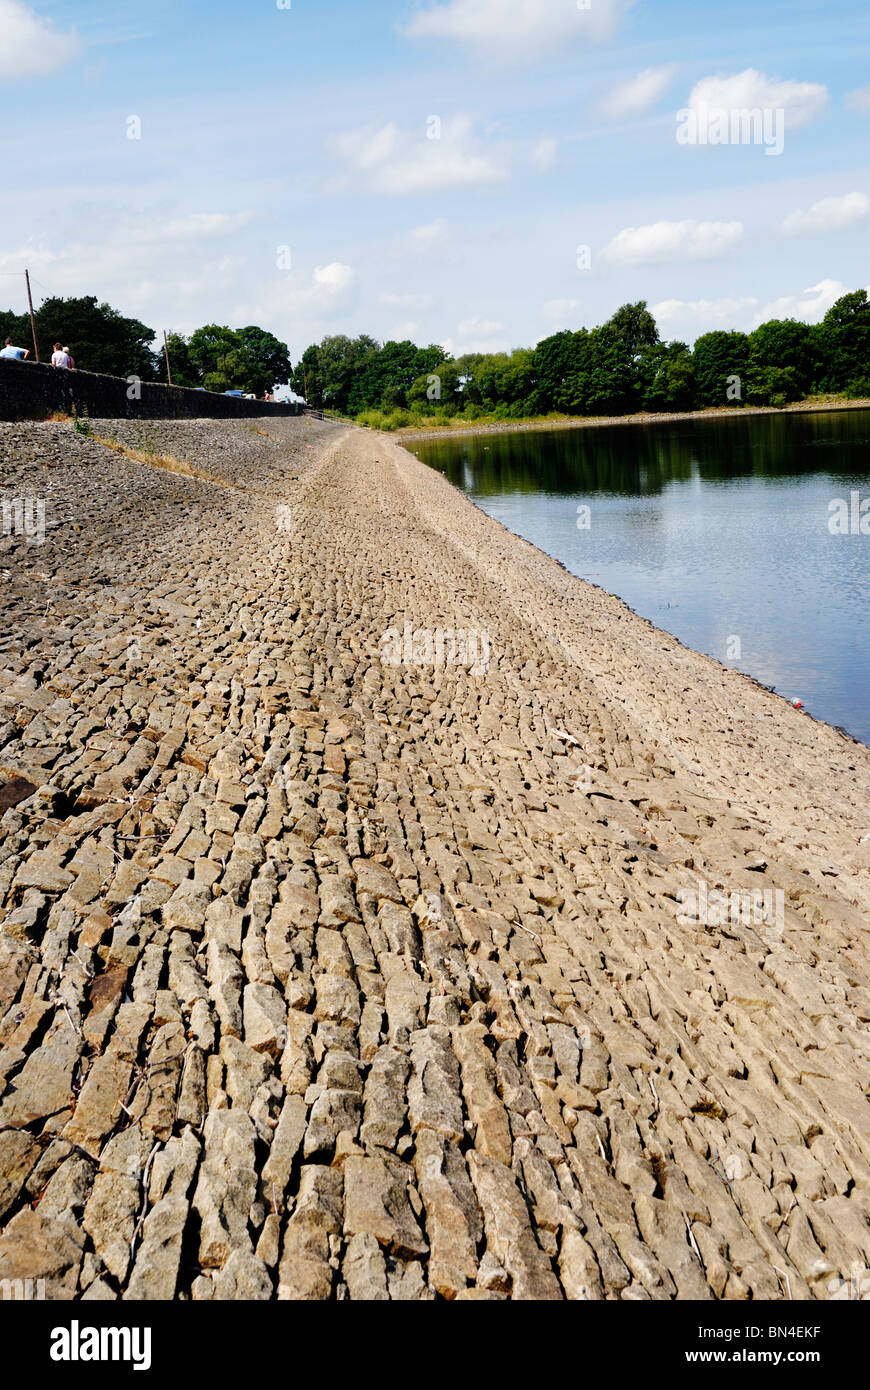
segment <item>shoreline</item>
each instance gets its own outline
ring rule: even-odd
[[[438,474],[486,518],[503,529],[509,537],[531,548],[560,569],[572,579],[592,588],[605,597],[618,603],[638,621],[645,624],[654,632],[676,643],[688,653],[714,663],[722,672],[741,677],[757,688],[785,702],[789,709],[793,708],[788,698],[772,686],[766,684],[750,672],[728,666],[718,658],[687,643],[634,608],[621,596],[608,591],[591,579],[574,573],[561,559],[486,512],[477,501],[443,474]],[[865,751],[870,751],[870,745],[841,725],[836,725],[804,708],[800,711],[805,718],[826,728]],[[423,463],[412,450],[405,450],[414,458]]]
[[[0,964],[5,1031],[0,1049],[0,1189],[0,1277],[45,1280],[47,1299],[756,1300],[822,1300],[848,1281],[870,1218],[870,1108],[860,1080],[869,1069],[870,749],[807,717],[746,675],[693,650],[507,528],[393,438],[328,422],[264,418],[254,421],[93,421],[93,437],[59,424],[0,426],[0,482],[13,496],[50,498],[40,544],[9,534],[0,543]],[[158,1186],[144,1209],[141,1183],[118,1184],[119,1158],[144,1165],[159,1143]],[[171,1180],[171,1242],[162,1194]]]
[[[453,427],[449,425],[416,429],[411,427],[390,431],[373,431],[397,442],[468,437],[478,435],[636,425],[649,425],[734,418],[744,416],[801,414],[870,409],[870,399],[861,399],[853,402],[799,402],[783,407],[764,407],[758,406],[710,408],[689,412],[643,412],[627,416],[584,417],[519,421],[513,424],[508,421],[476,425],[472,422]]]
[[[574,573],[559,558],[517,531],[514,531],[498,518],[493,517],[472,497],[443,474],[439,474],[442,478],[483,515],[500,527],[510,536],[535,550],[562,570],[573,579],[596,590],[606,597],[619,603],[637,620],[646,624],[655,632],[664,635],[692,654],[715,663],[722,671],[743,677],[754,686],[785,702],[791,708],[790,700],[774,687],[766,684],[750,672],[728,666],[718,658],[687,643],[666,628],[662,627],[631,606],[622,596],[611,593],[591,579]],[[805,718],[829,729],[843,738],[863,749],[870,749],[870,745],[841,725],[833,725],[830,721],[803,708],[801,712]],[[390,440],[399,444],[412,457],[428,466],[412,449],[407,449],[404,442],[391,435],[386,435]]]

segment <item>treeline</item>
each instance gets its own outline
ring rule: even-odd
[[[767,321],[750,333],[715,331],[700,336],[691,349],[682,341],[664,342],[645,302],[624,305],[602,326],[555,333],[532,348],[493,354],[470,353],[454,358],[437,345],[421,348],[408,341],[379,343],[373,337],[334,335],[307,349],[294,369],[287,346],[263,328],[206,325],[187,337],[170,333],[168,344],[173,383],[212,391],[241,390],[259,396],[287,383],[310,405],[382,427],[397,427],[421,419],[447,424],[451,419],[513,419],[557,413],[582,416],[678,411],[735,404],[780,406],[820,392],[870,398],[870,303],[865,289],[842,296],[817,326],[791,319]],[[152,329],[92,297],[46,299],[34,314],[42,359],[48,361],[55,341],[70,347],[79,369],[145,380],[166,380],[165,357]],[[0,342],[9,335],[18,346],[31,347],[29,316],[0,311]]]
[[[739,404],[781,406],[820,392],[870,397],[870,305],[865,289],[843,296],[816,326],[792,319],[767,321],[750,333],[714,331],[701,336],[691,350],[685,342],[664,342],[645,302],[625,305],[600,327],[555,333],[532,348],[494,354],[469,353],[454,359],[437,346],[420,349],[408,341],[381,344],[369,337],[332,336],[307,349],[293,375],[293,389],[314,407],[329,409],[379,427],[397,427],[422,419],[445,423],[452,419],[513,419],[559,413],[584,416],[676,411]]]
[[[70,347],[78,369],[126,378],[134,374],[144,381],[166,381],[166,365],[162,345],[154,346],[155,332],[137,319],[126,316],[92,296],[73,298],[47,298],[35,312],[34,318],[41,359],[48,362],[55,342]],[[196,330],[189,338],[176,334],[168,334],[168,348],[173,384],[218,392],[240,390],[262,396],[276,386],[289,383],[292,367],[287,345],[260,327],[250,326],[238,330],[211,324]],[[33,349],[29,315],[0,311],[0,342],[10,336],[17,346]]]
[[[47,297],[35,312],[34,319],[41,360],[49,362],[55,342],[70,348],[77,366],[84,370],[124,377],[137,374],[142,380],[157,380],[161,376],[152,348],[155,332],[136,319],[124,316],[106,303],[99,303],[94,295],[76,298]],[[11,336],[16,346],[28,349],[33,359],[33,343],[30,320],[28,314],[17,314],[11,311],[0,311],[0,342]]]
[[[188,339],[179,334],[168,334],[167,342],[173,385],[198,387],[217,392],[240,390],[261,397],[275,387],[289,383],[292,370],[288,347],[267,331],[255,326],[234,330],[225,326],[208,325],[196,330]]]

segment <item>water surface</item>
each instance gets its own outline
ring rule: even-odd
[[[870,411],[851,410],[567,430],[531,431],[418,441],[408,446],[465,491],[483,510],[563,563],[570,571],[621,597],[637,611],[690,646],[750,674],[788,698],[800,698],[811,712],[870,744],[870,534],[831,534],[831,502],[870,498]],[[578,529],[578,508],[589,507],[589,528]]]

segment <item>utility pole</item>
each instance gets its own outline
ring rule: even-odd
[[[25,269],[25,275],[32,333],[35,353],[35,360],[38,364],[40,360],[36,331],[29,274],[29,270]]]
[[[164,350],[166,363],[167,377],[168,383],[171,387],[172,382],[166,330],[163,331],[164,343]]]

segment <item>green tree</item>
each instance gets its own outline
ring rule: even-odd
[[[537,388],[540,394],[543,410],[569,410],[566,395],[567,382],[572,371],[577,334],[564,330],[538,342],[534,350],[533,359]]]
[[[356,415],[368,409],[379,408],[389,411],[404,407],[408,402],[412,388],[421,376],[431,374],[447,357],[442,347],[436,345],[420,348],[409,341],[389,341],[382,345],[366,334],[353,339],[343,335],[335,335],[307,348],[292,374],[293,389],[316,408],[331,408],[343,414]]]
[[[575,414],[624,413],[640,409],[650,377],[654,373],[660,346],[658,328],[644,301],[622,306],[606,323],[591,331],[584,328],[572,333],[565,330],[538,343],[534,355],[536,373],[535,398],[542,409],[555,409]]]
[[[583,415],[593,413],[593,402],[598,396],[598,385],[595,381],[598,361],[598,348],[595,336],[583,327],[572,335],[570,366],[562,388],[556,400],[556,408],[571,414]]]
[[[824,391],[847,391],[853,384],[868,376],[868,363],[870,359],[870,303],[866,289],[843,295],[827,313],[815,336],[821,360],[820,373],[820,386]]]
[[[442,411],[453,415],[461,406],[462,381],[459,367],[456,362],[449,360],[430,364],[430,369],[421,374],[412,384],[407,393],[409,406],[425,412]]]
[[[681,411],[690,410],[694,407],[696,395],[695,370],[691,352],[686,344],[681,342],[674,342],[667,344],[660,344],[657,352],[649,356],[646,363],[647,375],[643,390],[643,407],[652,411]]]
[[[657,326],[644,301],[622,305],[609,320],[594,332],[596,360],[593,376],[593,398],[590,404],[594,410],[628,413],[641,408],[645,384],[649,377],[659,345],[659,336]]]
[[[302,397],[312,408],[321,409],[325,406],[320,368],[320,352],[317,345],[311,345],[304,352],[291,377],[291,385],[296,395]]]
[[[241,340],[237,332],[225,326],[210,324],[197,329],[191,336],[188,345],[189,359],[199,375],[201,384],[208,390],[218,392],[240,388],[233,385],[239,371]]]
[[[281,342],[271,333],[259,327],[251,325],[241,329],[238,334],[237,387],[260,397],[272,389],[289,383],[292,371],[292,366],[287,345]]]
[[[27,314],[16,314],[13,310],[0,311],[0,347],[4,343],[6,338],[10,337],[15,345],[29,350],[33,358],[33,344],[30,320]]]
[[[123,315],[106,303],[99,303],[94,295],[75,298],[50,297],[44,300],[34,314],[42,361],[49,360],[55,341],[69,347],[79,369],[122,377],[135,375],[144,380],[154,380],[160,375],[153,349],[154,331],[138,320]],[[29,346],[31,341],[29,322],[25,317],[27,335],[21,346]]]
[[[537,377],[534,362],[534,351],[520,348],[511,353],[490,354],[485,356],[474,371],[474,383],[480,404],[485,411],[506,416],[519,416],[537,411],[540,405],[536,388]]]
[[[743,332],[715,330],[698,338],[694,346],[693,357],[697,387],[698,404],[704,407],[737,404],[746,398],[746,392],[750,350],[749,340]],[[739,381],[740,396],[728,392],[730,387],[738,389],[735,380]]]
[[[355,376],[366,364],[379,347],[375,339],[363,334],[354,340],[345,335],[333,335],[323,339],[320,344],[307,349],[292,378],[293,388],[315,408],[328,408],[347,415]]]
[[[813,329],[805,323],[793,319],[768,321],[756,328],[749,336],[749,399],[761,391],[762,374],[770,369],[782,370],[791,373],[791,386],[782,380],[780,391],[794,392],[798,394],[787,394],[787,399],[796,399],[810,392],[817,374],[817,340]]]
[[[803,393],[799,385],[795,371],[792,367],[782,367],[770,365],[750,365],[748,376],[748,385],[747,400],[754,405],[781,407],[790,402],[800,399]]]
[[[167,333],[167,344],[173,385],[190,388],[202,385],[201,375],[191,359],[187,340],[183,335],[176,333]],[[161,363],[162,368],[161,375],[165,381],[165,356]]]

